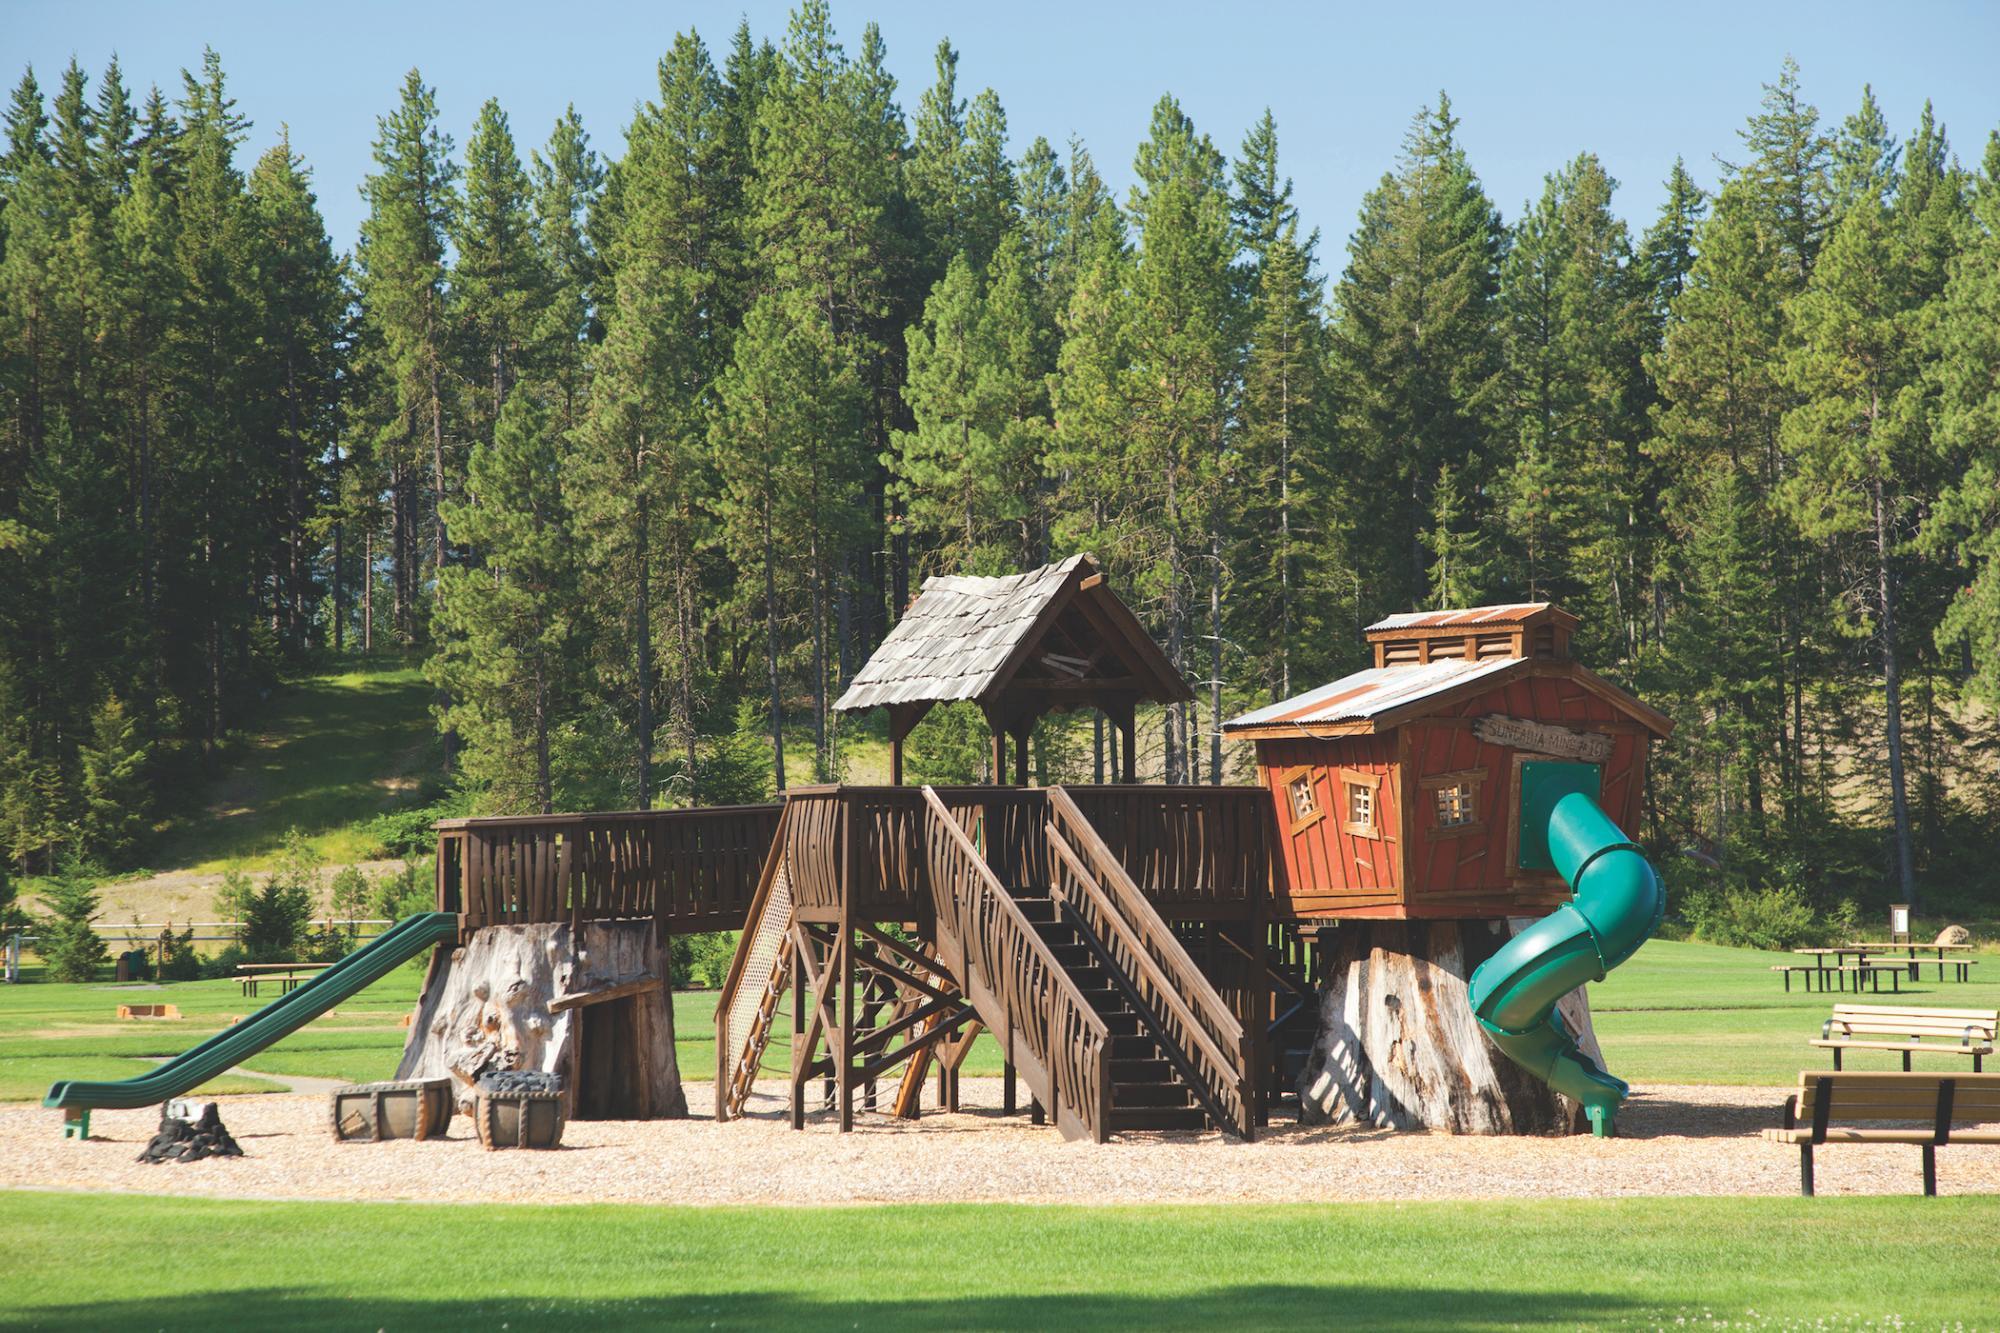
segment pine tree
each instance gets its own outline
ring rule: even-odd
[[[1500,386],[1496,346],[1489,334],[1502,238],[1497,217],[1458,143],[1449,100],[1441,93],[1437,105],[1418,112],[1406,137],[1398,166],[1364,201],[1359,227],[1348,243],[1348,265],[1335,290],[1332,358],[1343,435],[1354,443],[1354,492],[1340,503],[1373,510],[1376,536],[1351,556],[1363,576],[1370,610],[1411,606],[1425,597],[1431,560],[1423,539],[1433,508],[1430,488],[1447,465],[1475,492],[1484,479],[1490,417],[1496,408]]]
[[[660,99],[642,110],[629,131],[615,222],[607,224],[604,246],[610,277],[587,420],[579,434],[575,515],[588,563],[587,586],[608,621],[600,681],[628,735],[637,801],[648,806],[657,791],[654,757],[663,651],[672,705],[667,728],[685,757],[684,776],[698,785],[703,620],[699,549],[710,534],[708,514],[716,496],[707,436],[715,383],[727,363],[731,249],[739,240],[729,129],[731,105],[698,35],[679,36],[660,68]]]
[[[317,208],[309,172],[286,137],[260,159],[247,184],[262,361],[261,374],[272,387],[264,430],[278,456],[268,500],[261,508],[271,517],[271,552],[278,562],[273,579],[287,649],[303,652],[317,599],[315,518],[327,500],[326,446],[336,431],[345,363],[347,294],[342,271]]]
[[[108,948],[91,924],[101,905],[95,868],[81,863],[71,862],[64,865],[40,895],[50,915],[37,924],[37,950],[45,962],[49,980],[66,983],[86,983],[94,981],[110,960]]]
[[[532,363],[537,326],[550,300],[549,283],[535,233],[529,180],[518,155],[507,116],[495,99],[483,104],[467,146],[462,201],[452,216],[449,234],[456,259],[450,273],[451,321],[459,348],[467,400],[462,429],[473,440],[489,439],[515,381],[541,369]]]
[[[375,439],[387,465],[398,632],[408,641],[414,634],[423,529],[430,530],[430,564],[434,576],[445,564],[445,539],[439,506],[457,492],[458,459],[447,455],[448,312],[446,306],[445,244],[457,204],[451,140],[438,126],[435,94],[414,68],[404,80],[399,106],[393,114],[379,118],[373,156],[378,170],[363,183],[369,210],[356,251],[360,302],[375,333],[379,375],[389,390],[386,403],[394,415],[375,424]],[[429,472],[428,496],[420,479]]]
[[[1264,686],[1273,698],[1289,697],[1298,648],[1320,637],[1319,599],[1303,597],[1308,572],[1323,573],[1309,557],[1316,543],[1315,524],[1328,518],[1321,503],[1327,472],[1324,301],[1324,283],[1315,270],[1316,233],[1301,240],[1289,180],[1279,174],[1277,128],[1268,110],[1246,138],[1235,165],[1234,219],[1247,264],[1248,331],[1242,399],[1237,409],[1239,440],[1233,487],[1241,498],[1230,564],[1237,588],[1230,632],[1259,665]],[[1308,652],[1303,664],[1316,669],[1327,661],[1323,653]]]
[[[1936,438],[1946,460],[1959,466],[1959,479],[1946,487],[1922,534],[1927,551],[1953,559],[1965,572],[1963,585],[1946,610],[1937,631],[1940,646],[1960,651],[1972,693],[1990,703],[2000,703],[2000,131],[1988,138],[1964,249],[1953,265],[1930,335],[1927,372],[1938,397]]]
[[[150,748],[123,704],[113,693],[94,712],[90,741],[79,747],[79,845],[85,854],[109,865],[122,864],[142,838],[153,803],[149,780]]]
[[[1189,665],[1198,602],[1206,592],[1210,731],[1210,781],[1220,782],[1220,689],[1223,665],[1222,590],[1226,580],[1221,533],[1224,482],[1231,465],[1230,419],[1240,373],[1237,355],[1241,311],[1232,271],[1235,246],[1221,156],[1170,96],[1155,105],[1151,133],[1138,152],[1130,212],[1139,223],[1139,252],[1131,280],[1130,357],[1123,396],[1130,411],[1125,444],[1150,539],[1137,591],[1157,605],[1168,657],[1182,670]],[[1180,704],[1166,710],[1166,780],[1186,781],[1197,774],[1193,715]]]
[[[1624,226],[1610,210],[1615,184],[1589,153],[1547,179],[1543,195],[1515,227],[1501,273],[1499,304],[1509,424],[1518,449],[1511,462],[1501,464],[1495,488],[1496,537],[1517,573],[1513,591],[1529,600],[1558,600],[1608,636],[1624,626],[1621,648],[1635,646],[1641,605],[1636,594],[1650,576],[1638,512],[1647,501],[1638,445],[1644,426],[1640,365],[1644,308]]]
[[[463,739],[465,777],[488,791],[495,809],[552,812],[555,804],[553,737],[565,718],[573,693],[576,578],[561,443],[547,408],[533,393],[510,394],[492,442],[475,445],[468,460],[466,500],[446,503],[445,516],[451,539],[479,554],[480,567],[448,566],[441,575],[437,611],[439,643],[425,670],[448,701],[438,721]]]

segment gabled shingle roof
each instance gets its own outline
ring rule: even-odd
[[[929,578],[905,614],[855,676],[834,707],[843,712],[896,704],[936,703],[979,698],[993,688],[1006,685],[1010,661],[1018,665],[1022,641],[1047,623],[1073,577],[1097,572],[1087,555],[1080,554],[1023,574],[996,577],[946,576]],[[1143,647],[1163,665],[1164,657],[1142,632]],[[1099,584],[1098,595],[1110,596]]]

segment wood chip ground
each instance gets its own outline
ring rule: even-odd
[[[744,1121],[570,1122],[560,1151],[487,1154],[460,1117],[444,1141],[338,1144],[327,1135],[325,1096],[248,1096],[217,1099],[246,1156],[161,1169],[131,1160],[157,1127],[157,1109],[94,1112],[87,1144],[60,1139],[56,1113],[36,1107],[0,1108],[0,1142],[14,1187],[244,1198],[813,1205],[837,1203],[1015,1201],[1051,1203],[1322,1202],[1474,1198],[1796,1194],[1798,1154],[1757,1136],[1777,1121],[1782,1089],[1659,1085],[1642,1087],[1620,1115],[1618,1139],[1467,1137],[1276,1124],[1249,1146],[1214,1134],[1146,1133],[1123,1136],[1106,1146],[1064,1142],[1050,1129],[999,1116],[999,1081],[967,1079],[959,1115],[929,1112],[915,1125],[863,1113],[854,1134],[841,1137],[825,1114],[796,1134],[783,1123],[780,1083],[761,1083]],[[1821,1194],[1917,1194],[1920,1188],[1919,1153],[1913,1146],[1873,1145],[1824,1150],[1816,1181]],[[2000,1147],[1954,1146],[1939,1152],[1940,1191],[1947,1194],[2000,1192]],[[688,1084],[690,1106],[712,1106],[710,1085]]]

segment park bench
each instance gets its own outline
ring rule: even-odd
[[[1814,1152],[1817,1147],[1839,1144],[1894,1143],[1916,1144],[1922,1148],[1924,1195],[1936,1195],[1936,1148],[1952,1143],[2000,1144],[2000,1074],[1943,1075],[1923,1073],[1802,1071],[1799,1090],[1784,1103],[1782,1128],[1763,1130],[1765,1139],[1799,1147],[1801,1195],[1814,1195]]]
[[[309,980],[331,964],[243,964],[238,967],[238,979],[244,997],[256,997],[262,983],[273,982],[280,984],[280,995],[288,994],[304,981]]]
[[[1771,965],[1770,969],[1783,975],[1785,989],[1788,993],[1793,974],[1801,975],[1809,992],[1816,977],[1822,991],[1828,989],[1828,978],[1838,979],[1840,989],[1848,990],[1847,979],[1852,978],[1852,989],[1857,993],[1864,984],[1869,985],[1872,992],[1879,993],[1881,978],[1886,975],[1891,980],[1894,993],[1900,993],[1900,982],[1906,966],[1903,962],[1887,963],[1864,962],[1838,965],[1817,963]]]
[[[1910,1071],[1912,1056],[1920,1052],[1972,1057],[1974,1073],[1983,1072],[1983,1056],[1992,1052],[2000,1011],[1855,1005],[1836,1005],[1830,1018],[1824,1022],[1821,1036],[1808,1044],[1833,1051],[1834,1070],[1841,1070],[1844,1050],[1872,1050],[1900,1052],[1903,1071]]]

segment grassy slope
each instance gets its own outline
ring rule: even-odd
[[[201,871],[266,867],[289,828],[300,828],[329,863],[346,863],[373,851],[353,826],[415,799],[420,778],[433,759],[429,707],[433,692],[416,667],[390,660],[292,682],[274,695],[249,738],[197,812],[178,821],[164,836],[156,859],[162,868]]]
[[[1389,1329],[1488,1329],[1538,1325],[1807,1325],[1817,1318],[1943,1322],[1992,1309],[1989,1283],[1965,1257],[2000,1245],[2000,1203],[1990,1199],[1652,1200],[1262,1207],[1091,1208],[988,1206],[768,1209],[297,1204],[14,1193],[0,1199],[0,1251],[10,1255],[7,1306],[0,1321],[46,1328],[652,1327],[761,1328],[1257,1328],[1340,1325]]]

